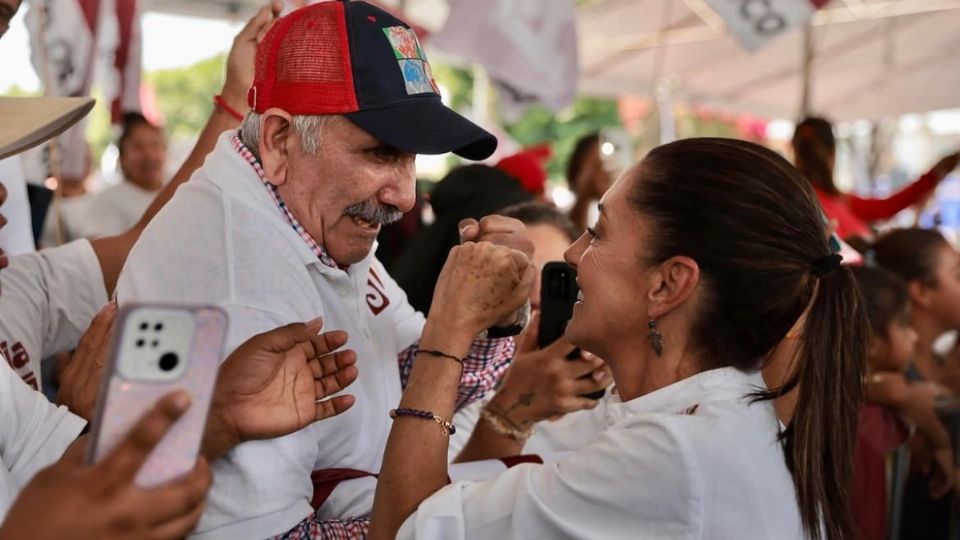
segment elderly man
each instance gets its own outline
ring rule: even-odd
[[[312,513],[313,472],[325,477],[378,473],[389,428],[388,410],[396,406],[413,361],[454,361],[441,351],[418,351],[417,344],[425,322],[373,254],[379,227],[396,220],[414,206],[415,154],[453,152],[471,159],[484,159],[496,149],[496,138],[443,105],[419,42],[407,24],[368,4],[357,2],[322,2],[294,12],[276,22],[258,47],[255,78],[247,97],[251,109],[238,132],[225,132],[207,161],[152,222],[131,253],[118,286],[119,302],[150,300],[213,303],[227,309],[231,320],[227,352],[253,334],[282,324],[322,316],[328,329],[345,329],[358,358],[359,378],[352,388],[357,404],[343,416],[279,439],[243,444],[215,466],[215,480],[207,511],[195,534],[200,538],[263,537],[284,533]],[[470,402],[492,387],[513,356],[512,338],[477,339],[464,363],[460,405]],[[465,236],[527,246],[521,225],[495,220],[465,227]],[[513,320],[504,322],[500,337],[518,331]],[[355,516],[332,514],[325,517],[348,518]]]

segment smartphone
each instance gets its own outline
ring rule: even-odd
[[[548,346],[562,336],[566,326],[572,316],[573,308],[579,293],[579,288],[576,282],[576,270],[564,262],[556,261],[546,263],[541,271],[540,298],[540,320],[538,336],[538,344],[541,349]],[[606,393],[603,389],[582,396],[592,399],[600,399]],[[579,358],[581,350],[577,348],[568,355],[569,359]]]
[[[152,408],[158,399],[175,390],[186,390],[191,396],[191,407],[170,429],[148,457],[135,478],[135,483],[142,487],[153,487],[186,475],[194,468],[198,456],[220,363],[228,322],[226,313],[217,307],[158,304],[128,304],[121,309],[117,321],[109,361],[100,390],[87,453],[88,464],[100,461],[114,449],[146,412]]]

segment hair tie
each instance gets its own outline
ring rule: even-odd
[[[833,253],[816,259],[813,263],[811,271],[813,275],[819,278],[832,272],[839,268],[843,259],[841,255]]]

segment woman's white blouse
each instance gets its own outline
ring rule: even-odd
[[[625,403],[610,401],[594,410],[594,422],[577,422],[582,425],[597,424],[598,432],[592,442],[558,462],[542,465],[527,464],[513,467],[491,482],[455,482],[426,499],[402,527],[397,538],[438,539],[580,538],[585,539],[637,538],[648,539],[790,539],[803,537],[793,484],[778,440],[779,422],[770,401],[750,403],[748,394],[765,388],[761,375],[725,368],[705,372]]]

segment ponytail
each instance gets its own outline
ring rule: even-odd
[[[850,499],[859,410],[862,398],[866,342],[868,338],[867,316],[851,268],[842,267],[819,279],[816,297],[806,319],[804,335],[799,354],[799,369],[787,386],[799,386],[798,402],[793,419],[783,435],[786,459],[794,481],[802,522],[809,537],[836,540],[853,538],[854,530]]]

